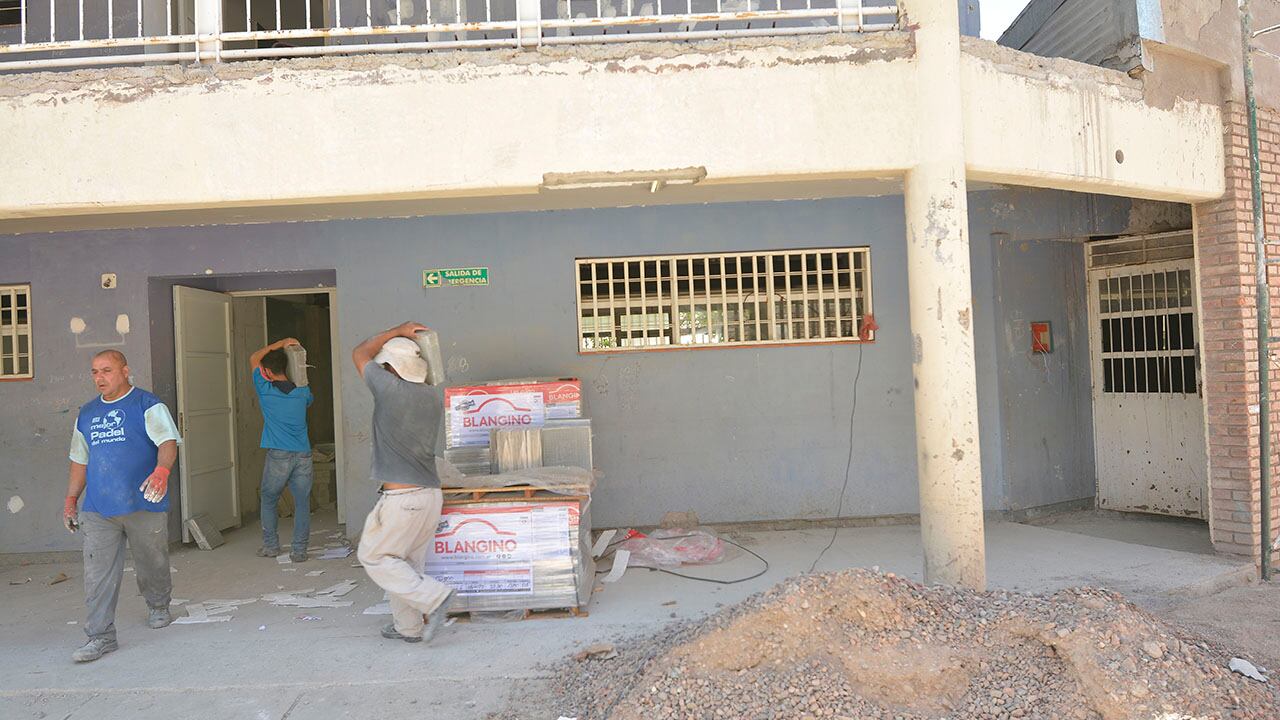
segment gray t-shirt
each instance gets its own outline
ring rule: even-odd
[[[440,487],[435,460],[435,449],[443,418],[443,389],[434,386],[406,381],[389,372],[377,363],[369,362],[364,366],[364,379],[374,398],[372,429],[373,452],[371,478],[379,484],[389,482],[435,488]]]

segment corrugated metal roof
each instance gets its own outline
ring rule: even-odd
[[[997,42],[1002,45],[1046,57],[1062,57],[1101,66],[1130,71],[1141,64],[1137,0],[1031,0]]]

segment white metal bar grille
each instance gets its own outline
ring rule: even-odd
[[[1113,271],[1096,280],[1100,336],[1102,391],[1108,394],[1194,394],[1199,392],[1196,328],[1191,271],[1187,269],[1143,269]]]
[[[1175,260],[1189,259],[1194,256],[1194,243],[1191,231],[1177,231],[1173,232],[1139,236],[1131,236],[1088,243],[1089,253],[1089,269],[1095,269],[1135,265]]]
[[[654,349],[675,346],[701,347],[807,343],[856,342],[863,318],[872,311],[869,248],[829,248],[780,252],[586,258],[577,260],[579,350],[584,353]]]
[[[9,285],[0,287],[0,379],[25,379],[33,377],[32,322],[30,285]]]

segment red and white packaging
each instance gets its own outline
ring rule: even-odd
[[[448,449],[488,447],[490,429],[540,427],[548,420],[582,417],[582,392],[580,379],[564,379],[448,387],[445,391],[447,445]]]

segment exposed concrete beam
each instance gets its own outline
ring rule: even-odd
[[[1120,72],[1060,59],[1045,59],[967,38],[961,59],[968,177],[982,181],[1190,203],[1220,197],[1225,190],[1221,111],[1216,103],[1182,98],[1163,108],[1150,104],[1144,94],[1144,83]]]
[[[350,57],[178,67],[121,68],[6,76],[0,86],[0,224],[0,232],[94,226],[88,215],[124,218],[133,225],[233,222],[370,216],[383,203],[399,203],[407,214],[486,212],[565,204],[535,200],[545,174],[635,172],[694,166],[707,168],[698,202],[730,200],[742,185],[902,177],[918,160],[915,40],[908,32],[871,35],[478,52]],[[1219,112],[1213,104],[1184,100],[1169,108],[1145,102],[1138,82],[1120,73],[1061,60],[1042,59],[966,38],[960,55],[966,118],[964,146],[969,177],[1000,183],[1183,201],[1217,197],[1224,190]],[[581,197],[579,207],[595,207],[600,198]]]

